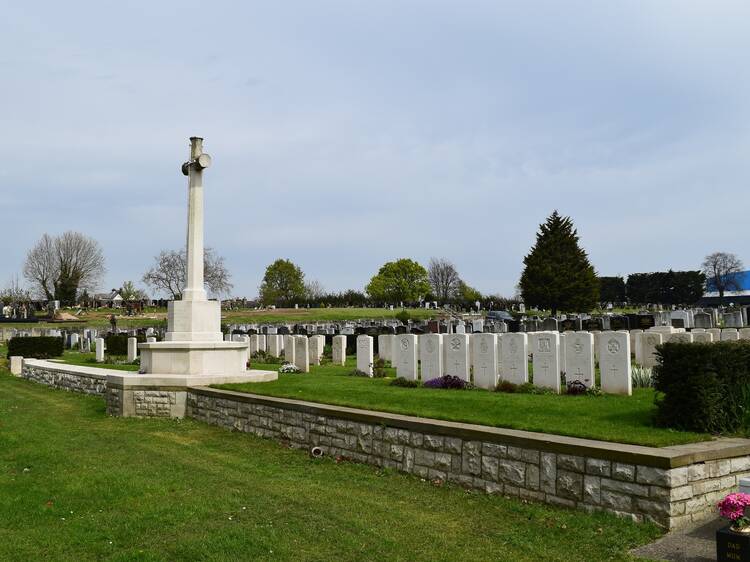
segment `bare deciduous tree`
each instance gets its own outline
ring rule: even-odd
[[[439,300],[446,301],[455,298],[460,290],[461,286],[461,279],[454,265],[448,260],[441,258],[431,258],[428,267],[428,277],[430,285],[434,294]]]
[[[321,298],[325,295],[325,290],[322,284],[317,280],[311,280],[306,282],[305,283],[305,291],[307,299],[313,301],[317,300]]]
[[[103,253],[101,247],[97,241],[78,232],[68,231],[57,237],[44,234],[37,244],[28,252],[23,271],[25,277],[32,284],[34,291],[48,300],[56,299],[65,304],[74,304],[79,289],[95,289],[100,283],[105,270]]]
[[[702,265],[702,270],[708,283],[712,284],[716,291],[718,291],[720,302],[722,302],[726,291],[740,290],[739,279],[739,274],[743,269],[742,261],[734,254],[721,252],[716,252],[706,256]]]
[[[178,300],[182,298],[182,294],[186,281],[187,270],[186,257],[186,250],[179,251],[169,250],[162,251],[155,259],[155,264],[142,276],[142,281],[157,292],[165,293],[173,299]],[[210,248],[204,248],[204,282],[209,292],[217,296],[229,293],[233,286],[230,280],[232,276],[226,267],[223,257],[219,256]]]

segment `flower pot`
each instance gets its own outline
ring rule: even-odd
[[[717,531],[716,535],[717,555],[718,562],[750,562],[750,530],[747,532],[739,532],[732,530],[731,525],[727,526]]]

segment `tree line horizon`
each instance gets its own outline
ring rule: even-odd
[[[590,262],[570,217],[561,216],[556,210],[539,226],[535,243],[523,260],[524,265],[515,295],[484,294],[464,281],[451,261],[444,258],[431,258],[426,268],[408,257],[384,263],[362,291],[352,289],[339,292],[326,292],[317,280],[307,280],[301,268],[288,259],[279,258],[266,268],[257,299],[241,299],[246,302],[283,308],[296,305],[337,306],[411,306],[436,301],[440,304],[465,309],[475,308],[477,303],[484,309],[509,309],[523,302],[529,308],[559,312],[589,312],[607,303],[638,305],[653,303],[672,305],[691,305],[701,300],[709,280],[723,301],[725,292],[739,289],[739,274],[744,266],[737,256],[718,251],[706,257],[700,270],[633,273],[626,276],[599,276]],[[31,301],[32,292],[46,301],[59,300],[64,307],[75,304],[98,287],[106,270],[102,249],[98,242],[84,234],[69,231],[57,236],[45,235],[28,251],[22,274],[31,285],[31,291],[22,288],[16,283],[0,292],[2,302]],[[151,289],[172,299],[180,299],[186,272],[186,254],[183,250],[162,250],[140,280]],[[205,282],[210,293],[217,296],[228,295],[233,287],[225,259],[208,247],[205,251]],[[148,296],[131,281],[125,281],[119,291],[125,301],[146,300]]]

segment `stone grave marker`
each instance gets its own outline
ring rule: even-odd
[[[452,334],[445,337],[443,341],[445,358],[444,361],[444,374],[455,376],[468,382],[470,379],[469,335],[465,334]]]
[[[566,361],[565,366],[566,382],[580,381],[587,387],[591,387],[595,385],[594,354],[593,348],[594,344],[594,337],[592,333],[585,332],[566,333],[565,350],[565,355]]]
[[[366,373],[372,377],[373,375],[373,364],[374,360],[373,345],[373,337],[365,335],[359,335],[356,341],[357,347],[356,358],[357,370]]]
[[[540,332],[535,338],[533,352],[533,371],[534,375],[533,382],[535,386],[548,388],[552,389],[559,394],[561,389],[559,353],[559,334],[556,332]]]
[[[284,341],[284,362],[291,364],[296,364],[295,359],[295,336],[291,334],[283,335]],[[252,340],[253,336],[250,336],[251,340],[250,341],[250,349],[252,352]],[[256,345],[257,347],[257,340]]]
[[[332,340],[332,360],[333,364],[344,366],[345,365],[346,359],[346,336],[342,335],[335,335]]]
[[[694,331],[691,333],[693,337],[693,342],[698,343],[713,343],[713,334],[707,331],[698,332]]]
[[[419,355],[421,366],[421,377],[423,383],[429,380],[440,377],[443,372],[443,338],[449,336],[445,336],[435,333],[424,334],[419,336]]]
[[[379,334],[378,337],[378,353],[379,357],[386,361],[393,362],[392,352],[392,348],[395,336],[390,334]]]
[[[626,332],[611,332],[603,332],[600,341],[600,350],[599,355],[600,359],[601,387],[603,392],[607,393],[632,395],[630,338]]]
[[[656,331],[646,331],[640,334],[641,346],[641,351],[642,355],[641,360],[642,367],[652,368],[657,364],[656,357],[656,347],[662,343],[664,334]]]
[[[402,334],[395,337],[394,361],[397,377],[401,377],[410,380],[417,380],[418,376],[417,361],[417,336],[413,334]]]
[[[721,341],[735,341],[739,340],[739,334],[737,329],[733,328],[726,328],[721,330]]]
[[[551,317],[547,317],[542,321],[541,328],[544,331],[558,331],[558,323],[557,319]]]
[[[501,349],[502,355],[501,359],[502,371],[500,371],[500,378],[514,384],[524,384],[528,382],[528,334],[522,332],[501,334]]]
[[[475,386],[493,391],[497,383],[497,365],[498,361],[497,348],[497,335],[491,333],[473,334],[471,341],[472,351],[472,364]]]
[[[303,335],[294,336],[294,348],[295,350],[294,355],[295,365],[302,373],[308,373],[310,369],[309,352],[309,341],[307,336]]]
[[[693,316],[695,328],[702,328],[707,329],[713,327],[713,319],[711,314],[704,312],[696,312]]]

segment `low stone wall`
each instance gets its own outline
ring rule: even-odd
[[[104,396],[106,391],[106,374],[97,373],[95,368],[82,367],[75,372],[71,372],[70,367],[62,365],[58,368],[48,361],[38,361],[25,359],[20,377],[48,386],[68,391],[93,395]]]
[[[739,477],[750,476],[750,440],[720,439],[711,442],[664,448],[641,447],[434,420],[224,391],[204,387],[188,389],[187,415],[207,423],[282,441],[297,448],[321,447],[326,454],[407,472],[424,478],[451,482],[471,488],[563,506],[588,510],[604,510],[639,521],[649,520],[667,528],[676,528],[715,514],[715,505],[725,494],[736,490]]]

